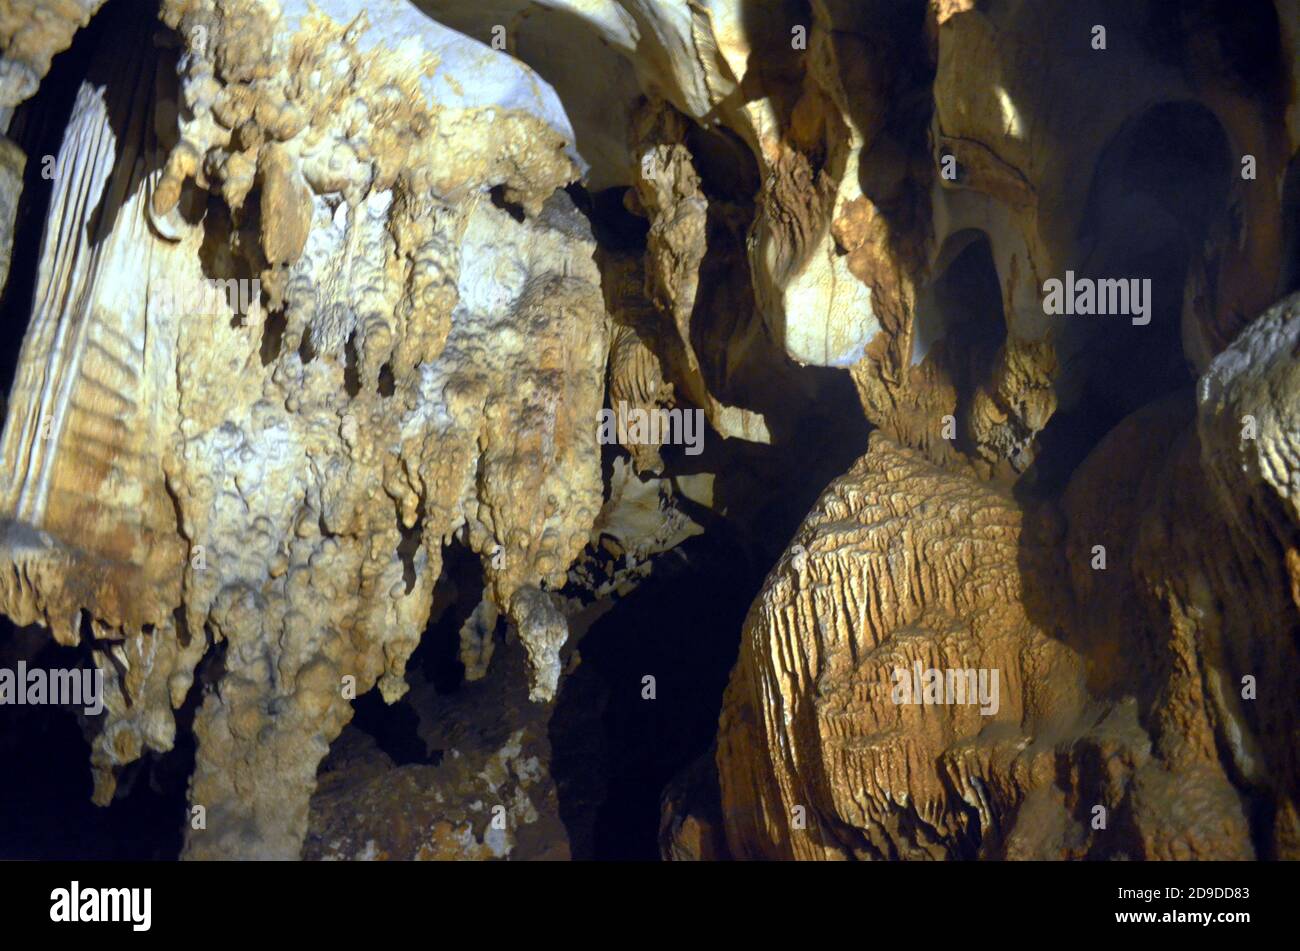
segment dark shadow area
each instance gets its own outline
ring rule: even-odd
[[[988,236],[978,230],[967,230],[951,235],[940,259],[939,277],[920,292],[915,315],[912,363],[918,363],[934,349],[938,364],[943,367],[957,394],[955,443],[962,452],[972,457],[977,455],[968,424],[975,395],[980,389],[990,387],[995,364],[1006,340],[1006,325],[1001,287]]]
[[[1074,273],[1080,279],[1142,281],[1145,315],[1062,315],[1058,342],[1060,407],[1041,435],[1036,475],[1040,492],[1059,488],[1102,436],[1135,410],[1192,383],[1195,375],[1182,351],[1181,326],[1184,291],[1192,255],[1201,253],[1207,231],[1225,206],[1233,170],[1226,137],[1217,119],[1198,103],[1176,102],[1157,105],[1128,121],[1102,153],[1091,184],[1079,234],[1084,260]]]
[[[81,721],[93,731],[93,718],[74,708],[49,705],[0,705],[0,774],[7,778],[0,786],[0,860],[173,860],[179,857],[187,813],[187,788],[194,761],[193,718],[202,694],[198,676],[182,708],[176,711],[177,735],[175,748],[165,754],[150,752],[119,770],[115,798],[107,808],[92,804],[91,751]],[[44,669],[94,668],[88,642],[74,649],[55,645],[44,630],[33,628],[16,629],[6,618],[0,618],[0,666],[16,672],[19,661]]]
[[[692,539],[657,560],[651,577],[596,620],[578,645],[582,663],[563,683],[551,722],[552,772],[559,794],[561,816],[569,830],[574,859],[658,859],[659,797],[671,779],[709,748],[716,732],[723,690],[735,660],[742,621],[766,571],[749,561],[736,541],[721,531]]]
[[[356,331],[352,331],[346,343],[344,351],[345,360],[344,373],[344,384],[345,390],[350,398],[354,398],[360,393],[360,382],[356,344]]]
[[[377,688],[362,695],[353,702],[354,716],[350,725],[371,737],[380,750],[389,757],[396,766],[414,763],[422,764],[434,761],[418,733],[419,720],[416,714],[407,703],[400,701],[390,705],[385,702]],[[323,759],[320,769],[327,770],[332,765]],[[423,640],[419,650],[425,649]]]
[[[782,131],[789,127],[791,114],[800,96],[800,88],[806,65],[806,58],[814,20],[812,5],[808,0],[751,0],[740,4],[740,19],[743,33],[751,49],[740,93],[744,103],[763,96],[771,96]]]
[[[691,155],[704,192],[714,200],[752,205],[761,186],[761,178],[757,162],[749,148],[739,136],[724,126],[705,128],[691,122],[687,128],[685,143]]]
[[[430,621],[406,667],[408,681],[414,685],[429,685],[437,696],[451,696],[464,686],[464,668],[459,658],[459,631],[482,597],[483,585],[479,557],[457,540],[444,547],[443,572],[436,585]],[[443,751],[428,749],[420,734],[420,718],[412,705],[416,698],[410,693],[397,703],[387,704],[378,689],[372,689],[353,700],[354,716],[349,726],[368,735],[395,766],[438,763]],[[322,762],[322,772],[334,767],[333,761]],[[413,529],[406,537],[419,537]]]
[[[645,218],[632,214],[623,203],[624,188],[612,188],[592,193],[574,182],[565,189],[576,207],[590,222],[595,240],[600,248],[606,251],[619,253],[644,252],[649,223]]]
[[[1282,207],[1284,232],[1282,268],[1282,273],[1279,279],[1279,297],[1284,296],[1300,289],[1300,154],[1296,154],[1289,163],[1284,182]]]
[[[262,336],[259,346],[259,356],[262,367],[266,367],[279,358],[283,342],[283,338],[287,328],[287,317],[283,310],[277,310],[269,313],[264,324]]]
[[[1149,279],[1154,299],[1148,302],[1150,323],[1142,326],[1121,317],[1073,318],[1064,323],[1065,379],[1082,373],[1085,402],[1117,421],[1138,407],[1189,382],[1189,368],[1182,354],[1180,326],[1186,275],[1191,256],[1200,253],[1209,227],[1225,206],[1232,171],[1227,138],[1216,117],[1198,103],[1175,102],[1156,106],[1127,122],[1103,152],[1094,174],[1080,230],[1085,259],[1078,276],[1096,279]]]
[[[439,695],[450,695],[461,689],[465,682],[465,669],[459,658],[459,631],[483,598],[484,587],[480,557],[457,539],[443,548],[443,570],[435,588],[431,619],[419,646],[408,663],[407,671],[418,671],[424,680],[433,686]]]
[[[233,216],[225,201],[218,195],[211,195],[203,191],[192,181],[186,182],[178,208],[192,224],[202,224],[203,238],[199,251],[200,264],[205,278],[212,282],[239,281],[242,288],[237,298],[241,305],[251,302],[248,287],[260,287],[259,276],[268,265],[260,246],[260,189],[252,189],[238,216]],[[232,304],[236,318],[249,316]],[[229,300],[229,291],[224,296]]]
[[[1298,66],[1288,62],[1282,42],[1281,26],[1273,0],[1182,0],[1175,6],[1150,4],[1141,36],[1146,52],[1159,62],[1185,69],[1193,68],[1192,57],[1205,55],[1207,49],[1215,49],[1218,63],[1229,76],[1235,78],[1239,94],[1272,104],[1280,119],[1289,98],[1290,74]]]
[[[502,185],[496,185],[491,188],[489,192],[490,201],[493,206],[508,213],[516,222],[523,222],[525,218],[525,211],[520,203],[509,201],[506,195],[506,188]]]

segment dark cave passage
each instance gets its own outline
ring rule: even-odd
[[[443,549],[443,573],[435,587],[432,616],[418,646],[407,662],[407,680],[415,687],[427,687],[438,697],[454,697],[466,683],[464,667],[459,658],[459,631],[483,596],[483,583],[478,557],[460,542],[454,540]],[[396,703],[387,705],[378,689],[372,689],[353,700],[354,716],[348,728],[367,734],[395,765],[437,763],[442,757],[442,750],[430,750],[420,735],[420,717],[414,708],[424,696],[418,688]],[[499,622],[494,637],[500,638],[503,626]],[[321,768],[327,770],[332,766],[327,758]]]
[[[1227,203],[1231,178],[1237,166],[1230,160],[1227,138],[1217,118],[1198,103],[1174,102],[1157,105],[1129,121],[1103,151],[1092,180],[1079,234],[1084,256],[1076,276],[1094,281],[1123,280],[1147,294],[1145,316],[1064,316],[1056,345],[1061,367],[1057,380],[1059,406],[1040,436],[1035,492],[1046,493],[1058,489],[1098,442],[1130,413],[1171,393],[1189,389],[1196,376],[1183,350],[1182,322],[1188,270]]]
[[[1226,136],[1218,120],[1201,104],[1176,102],[1155,106],[1128,122],[1101,154],[1079,231],[1085,259],[1077,269],[1079,278],[1149,281],[1148,324],[1117,318],[1072,319],[1065,322],[1058,347],[1063,367],[1059,388],[1066,406],[1083,399],[1093,416],[1115,422],[1154,399],[1189,383],[1192,377],[1183,355],[1180,331],[1187,270],[1194,254],[1199,254],[1210,228],[1225,206],[1232,170]]]
[[[1282,271],[1279,283],[1279,295],[1282,296],[1300,290],[1300,155],[1296,155],[1289,164],[1284,183],[1282,204],[1284,233]]]
[[[671,779],[709,749],[714,737],[724,688],[736,657],[739,630],[763,576],[737,546],[699,536],[683,544],[677,552],[662,556],[652,576],[593,623],[579,644],[582,662],[562,687],[551,724],[554,776],[559,790],[561,813],[570,832],[575,859],[657,860],[661,795]]]

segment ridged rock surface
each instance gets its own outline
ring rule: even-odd
[[[1193,396],[1182,392],[1137,412],[1108,435],[1076,471],[1060,504],[1036,507],[1025,529],[1018,505],[995,490],[945,472],[877,435],[868,454],[820,499],[752,608],[724,707],[717,755],[729,849],[738,857],[952,858],[956,857],[1293,858],[1297,856],[1297,605],[1296,419],[1295,340],[1300,321],[1300,297],[1294,296],[1261,315],[1209,366]],[[894,672],[921,669],[998,670],[1002,703],[987,718],[967,703],[897,704]]]
[[[570,636],[654,573],[653,561],[704,532],[758,565],[742,596],[754,599],[740,641],[712,756],[703,736],[661,796],[660,848],[671,858],[1300,858],[1300,377],[1300,7],[1294,0],[1006,2],[963,0],[370,0],[0,0],[0,285],[23,337],[0,438],[0,613],[92,658],[106,679],[106,713],[87,728],[97,804],[110,804],[128,764],[177,747],[178,721],[196,737],[186,857],[553,857],[595,849],[594,812],[561,825],[549,743],[592,709],[549,717],[580,658]],[[422,740],[444,760],[399,763],[345,731],[360,696],[405,697],[408,662],[428,637],[452,549],[475,569],[453,633],[470,697],[502,697],[501,719],[423,699]],[[1150,279],[1144,310],[1100,316],[1049,312],[1046,281]],[[989,703],[895,703],[896,674],[935,669],[998,677]],[[597,435],[602,409],[701,414],[701,443]],[[505,829],[490,823],[492,798],[507,806]]]
[[[945,474],[919,455],[876,436],[867,455],[824,493],[774,571],[746,621],[740,657],[724,702],[718,761],[729,848],[738,857],[834,858],[972,857],[1027,790],[1051,782],[1055,753],[1043,731],[1059,730],[1083,703],[1080,658],[1028,619],[1017,562],[1024,552],[1020,513],[1010,499],[977,483]],[[997,703],[986,717],[978,704],[933,706],[893,703],[896,669],[911,673],[917,661],[922,670],[964,668],[999,671]]]

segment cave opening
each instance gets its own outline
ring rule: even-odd
[[[436,764],[442,760],[443,750],[430,748],[421,734],[421,720],[431,697],[451,698],[465,686],[465,669],[459,657],[460,630],[483,596],[483,579],[478,555],[456,538],[443,547],[443,571],[435,585],[429,620],[418,644],[406,664],[406,676],[411,688],[403,698],[392,704],[386,703],[378,689],[371,689],[353,700],[353,718],[320,766],[321,774],[342,769],[360,745],[371,743],[387,756],[392,768],[412,764]],[[404,567],[413,583],[414,574],[409,562],[420,541],[419,527],[403,531]],[[492,636],[501,638],[500,625]],[[364,741],[353,734],[364,734]]]
[[[687,125],[685,143],[690,153],[703,190],[712,201],[743,203],[751,206],[761,187],[761,176],[757,161],[747,145],[735,132],[724,127],[707,128],[691,120]]]
[[[1007,338],[1001,287],[988,236],[978,229],[965,229],[949,237],[938,259],[939,277],[920,292],[915,313],[912,364],[920,363],[932,347],[942,341],[945,358],[951,363],[958,389],[967,389],[987,381],[994,357]]]
[[[911,365],[921,364],[933,350],[957,394],[955,444],[964,452],[974,452],[967,425],[975,392],[990,383],[992,372],[1007,337],[1002,291],[989,237],[979,229],[966,229],[949,236],[937,259],[938,278],[919,290],[913,325]]]
[[[485,585],[479,556],[457,538],[443,547],[443,570],[435,586],[430,621],[420,644],[408,664],[408,671],[414,670],[441,695],[450,695],[461,689],[466,682],[464,666],[459,657],[459,632],[483,598]],[[503,624],[497,624],[493,632],[494,639],[500,640]]]
[[[650,225],[647,219],[629,212],[624,202],[625,187],[614,187],[601,190],[590,190],[580,183],[576,182],[567,186],[565,190],[577,208],[589,221],[598,249],[605,252],[622,253],[644,252]]]
[[[287,328],[287,316],[282,308],[270,312],[265,321],[259,346],[259,357],[262,368],[268,367],[279,358],[283,342],[283,338]]]
[[[519,203],[511,201],[507,196],[505,187],[501,185],[495,185],[489,191],[489,200],[493,206],[508,213],[517,223],[524,221],[526,216],[524,209]]]
[[[706,389],[722,402],[760,414],[774,427],[780,427],[789,402],[789,391],[772,383],[779,378],[790,381],[793,392],[820,392],[817,397],[805,396],[811,402],[840,398],[846,391],[836,388],[830,375],[795,364],[772,336],[755,302],[753,277],[748,246],[757,215],[757,198],[762,184],[757,159],[738,136],[724,129],[710,129],[688,119],[684,139],[707,206],[704,225],[704,253],[698,267],[698,276],[687,335]],[[673,314],[665,313],[660,317],[664,324],[671,325]],[[854,399],[846,401],[851,413]]]
[[[354,330],[349,336],[344,349],[344,388],[350,399],[358,396],[360,391],[360,382],[356,344],[356,331]]]
[[[1187,271],[1193,254],[1200,254],[1210,226],[1226,205],[1231,169],[1227,138],[1217,118],[1199,103],[1175,102],[1156,105],[1126,123],[1103,152],[1093,177],[1079,235],[1083,261],[1076,273],[1094,279],[1149,279],[1153,297],[1148,325],[1122,319],[1066,320],[1060,335],[1065,395],[1076,385],[1093,410],[1115,422],[1159,396],[1191,383],[1192,377],[1182,351],[1180,328]]]

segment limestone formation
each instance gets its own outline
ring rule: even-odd
[[[1256,17],[1282,25],[1247,66],[1240,45],[1260,21],[1227,26],[1193,4],[1160,29],[1163,50],[1110,20],[1106,59],[1088,58],[1088,30],[1117,7],[1016,5],[935,6],[929,32],[935,55],[931,228],[925,265],[904,241],[891,256],[904,320],[876,340],[853,370],[869,419],[961,478],[1018,479],[1034,531],[996,554],[981,518],[998,503],[947,501],[943,489],[899,476],[898,450],[879,436],[870,453],[822,498],[753,606],[723,713],[718,758],[730,850],[740,857],[1295,857],[1296,782],[1295,676],[1292,556],[1297,521],[1286,500],[1294,462],[1287,411],[1296,401],[1286,341],[1294,303],[1259,314],[1291,281],[1283,180],[1298,143],[1279,127],[1280,105],[1295,96],[1294,6],[1261,4]],[[905,671],[914,654],[881,658],[882,647],[921,643],[924,670],[1001,670],[1004,685],[1023,675],[1035,633],[1053,637],[1062,653],[1047,711],[1031,706],[1029,686],[1011,688],[1025,708],[960,725],[968,709],[943,703],[918,710],[890,702],[889,670]],[[1176,346],[1200,375],[1196,423],[1190,387],[1135,411],[1094,449],[1057,499],[1047,469],[1034,467],[1041,433],[1058,412],[1103,415],[1100,404],[1141,407]],[[1108,276],[1135,262],[1165,296],[1148,301],[1158,323],[1149,332],[1059,321],[1044,304],[1045,278],[1069,269]],[[978,625],[971,644],[926,617],[956,601],[961,625]],[[943,554],[945,517],[969,526],[961,556]],[[997,282],[982,293],[969,255],[983,244]],[[1028,623],[1030,633],[999,661],[989,653]],[[1142,82],[1113,87],[1118,62]],[[870,235],[871,208],[845,229]],[[1096,808],[1110,811],[1108,827],[1093,822]],[[973,63],[992,80],[971,83]]]
[[[85,26],[91,17],[103,4],[105,0],[54,0],[48,3],[37,0],[6,0],[0,7],[0,114],[7,118],[13,107],[30,97],[49,68],[53,56],[67,48],[77,30]]]
[[[0,291],[2,291],[9,271],[14,235],[13,229],[26,159],[21,150],[8,139],[0,139]]]
[[[623,847],[620,809],[643,816],[627,839],[674,859],[1294,858],[1300,856],[1300,119],[1300,6],[1292,0],[1031,2],[1027,0],[0,0],[0,309],[12,329],[0,468],[0,612],[104,673],[106,712],[83,720],[98,805],[108,806],[193,739],[182,852],[186,858],[580,858]],[[689,608],[708,632],[668,651],[682,627],[644,634]],[[626,415],[700,421],[697,429],[606,427]],[[685,576],[719,595],[663,595]],[[35,656],[27,630],[13,656]]]
[[[913,451],[902,449],[880,437],[857,465],[827,490],[772,574],[746,622],[740,658],[725,700],[718,755],[729,848],[736,857],[932,858],[973,856],[1025,794],[1052,778],[1055,755],[1045,733],[1076,715],[1084,700],[1080,660],[1029,618],[1016,561],[1039,554],[1025,550],[1018,509],[1008,498],[971,480],[946,475]],[[948,700],[913,695],[913,672],[976,671],[975,678],[947,677]]]
[[[551,773],[552,756],[545,706],[530,701],[524,686],[524,652],[516,642],[506,646],[495,667],[514,675],[468,686],[463,696],[440,697],[434,685],[417,681],[412,690],[420,718],[417,730],[419,741],[435,753],[435,764],[396,764],[364,733],[350,725],[330,751],[312,801],[303,858],[365,860],[562,860],[571,857]]]
[[[588,228],[558,187],[573,173],[560,113],[521,68],[395,3],[374,28],[354,12],[284,5],[178,4],[162,13],[182,38],[178,88],[167,89],[167,53],[136,42],[137,58],[121,57],[119,40],[84,84],[64,142],[36,298],[4,441],[6,496],[4,611],[20,623],[44,622],[63,644],[78,641],[83,611],[109,684],[109,717],[95,744],[98,801],[111,798],[116,767],[174,742],[172,710],[183,702],[202,656],[220,651],[225,673],[206,693],[194,727],[200,747],[190,801],[206,809],[207,829],[190,832],[188,855],[297,855],[318,764],[350,715],[344,687],[401,697],[405,662],[422,633],[445,542],[457,536],[483,556],[491,602],[515,621],[530,652],[538,698],[553,695],[566,624],[538,585],[562,583],[565,567],[584,547],[601,502],[594,419],[601,403],[608,334]],[[185,293],[218,281],[254,288],[238,305]],[[494,135],[478,149],[440,147],[487,117]],[[520,223],[487,198],[500,185],[531,214]],[[467,93],[455,69],[499,70]],[[187,118],[156,135],[151,111],[178,113]]]

